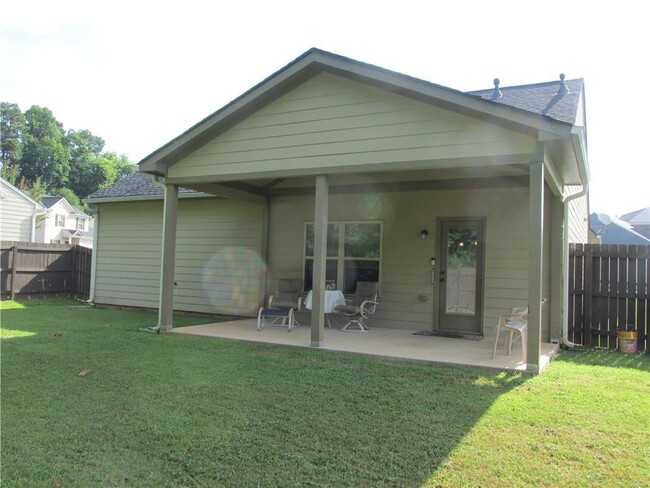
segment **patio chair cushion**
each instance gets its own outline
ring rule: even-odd
[[[346,314],[355,314],[360,313],[360,303],[359,305],[349,304],[344,304],[346,305],[341,304],[341,305],[336,306],[336,311]]]
[[[298,308],[298,298],[288,294],[278,293],[275,297],[272,303],[273,308]]]

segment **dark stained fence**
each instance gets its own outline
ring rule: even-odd
[[[0,281],[2,298],[27,298],[57,296],[70,296],[85,300],[89,299],[92,255],[92,250],[78,245],[31,243],[27,242],[0,241],[0,266],[1,270]]]
[[[621,245],[571,244],[569,252],[569,339],[575,343],[594,347],[617,348],[617,331],[632,327],[637,333],[637,349],[650,354],[649,337],[650,246]]]

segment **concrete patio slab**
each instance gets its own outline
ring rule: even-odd
[[[321,349],[404,359],[429,361],[437,363],[474,366],[499,369],[525,371],[520,344],[516,343],[510,356],[505,354],[505,340],[500,341],[496,357],[492,360],[493,339],[473,340],[417,335],[411,330],[376,328],[364,333],[344,332],[334,328],[326,328],[324,345]],[[288,332],[286,327],[267,326],[259,332],[256,327],[256,318],[233,321],[175,328],[170,333],[202,336],[303,347],[310,347],[310,329],[308,325],[294,328],[292,332]],[[542,343],[541,369],[543,370],[558,353],[558,344]]]

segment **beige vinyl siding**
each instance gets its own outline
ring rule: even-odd
[[[10,241],[30,242],[32,233],[33,217],[35,206],[19,195],[11,188],[0,182],[0,190],[7,196],[0,200],[0,239]]]
[[[218,199],[180,199],[179,204],[175,274],[174,308],[178,310],[239,315],[254,315],[258,308],[260,277],[263,273],[263,264],[260,257],[262,207],[247,203]],[[159,291],[163,201],[108,203],[100,204],[100,215],[98,233],[95,303],[154,308],[158,307]]]
[[[338,195],[330,197],[329,220],[379,220],[383,222],[383,246],[381,260],[381,304],[369,323],[373,326],[432,331],[437,285],[431,285],[431,257],[436,256],[438,241],[437,219],[444,217],[486,217],[486,240],[484,290],[484,335],[493,336],[499,314],[515,306],[525,306],[528,300],[528,260],[529,256],[528,191],[525,187],[507,189],[413,192],[358,195]],[[302,278],[303,267],[304,223],[313,220],[313,197],[277,197],[272,200],[269,257],[272,290],[278,278]],[[544,255],[546,264],[543,277],[545,297],[549,294],[550,270],[547,260],[550,256],[550,226],[546,225]],[[549,339],[549,319],[544,313],[543,338]],[[422,229],[429,229],[429,237],[424,240],[419,237]],[[546,210],[547,217],[550,207],[547,201]]]
[[[534,138],[468,117],[327,73],[321,73],[263,108],[170,167],[168,177],[221,177],[269,174],[275,172],[290,172],[294,174],[312,174],[325,167],[329,173],[359,171],[371,167],[376,170],[383,165],[393,165],[400,162],[425,162],[431,168],[436,160],[534,153],[537,145]]]
[[[585,243],[589,242],[589,233],[588,221],[589,217],[588,212],[588,206],[587,195],[568,202],[568,216],[569,242],[574,243]]]

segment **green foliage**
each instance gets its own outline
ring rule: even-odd
[[[68,181],[70,170],[70,152],[66,144],[62,123],[56,120],[49,109],[37,106],[33,106],[25,112],[26,124],[24,134],[23,156],[21,162],[21,170],[22,176],[31,181],[35,181],[39,176],[43,179],[46,185],[52,189],[64,188]]]
[[[607,354],[612,360],[594,362],[589,356],[575,363],[576,353],[565,352],[539,376],[370,357],[320,350],[170,334],[156,335],[137,332],[137,328],[156,324],[155,313],[88,307],[79,302],[37,300],[29,302],[2,302],[2,398],[2,486],[118,486],[159,487],[184,486],[328,486],[332,487],[463,486],[505,487],[520,486],[647,486],[649,434],[648,427],[648,355],[626,355],[613,351]],[[215,319],[175,317],[177,327]],[[77,373],[87,369],[93,372],[81,378]]]
[[[43,196],[47,195],[48,191],[47,185],[43,184],[41,177],[38,177],[32,182],[23,177],[18,187],[23,191],[29,195],[32,199],[36,201],[40,201]]]
[[[9,182],[39,196],[45,194],[46,189],[51,193],[59,195],[61,191],[67,189],[66,199],[73,204],[102,188],[106,188],[135,170],[135,166],[126,155],[103,151],[105,141],[88,130],[69,130],[65,133],[63,127],[48,108],[33,106],[23,114],[17,104],[0,102],[0,130],[1,140],[0,151],[1,175]]]
[[[98,189],[105,188],[111,185],[134,172],[136,168],[135,164],[129,160],[127,156],[123,154],[118,154],[114,152],[105,152],[98,157],[97,165],[101,167],[105,177],[104,182],[97,187],[93,192]]]
[[[0,176],[11,184],[15,186],[19,186],[20,174],[20,166],[16,163],[12,164],[3,165],[0,169]]]
[[[448,268],[453,269],[466,268],[475,268],[477,265],[477,260],[478,246],[476,230],[472,228],[450,228],[448,234]]]
[[[23,132],[25,128],[25,117],[17,104],[4,102],[0,102],[0,162],[5,172],[5,167],[12,167],[16,168],[22,156],[22,144]],[[12,172],[13,177],[12,181],[6,178],[10,183],[14,184],[18,181],[17,176]]]
[[[54,192],[54,196],[60,196],[66,199],[69,204],[75,207],[79,210],[84,211],[83,204],[79,198],[71,189],[67,188],[63,188]]]
[[[70,162],[71,170],[68,185],[71,190],[78,196],[85,197],[96,190],[105,180],[105,176],[97,161],[104,145],[104,140],[87,130],[77,131],[69,130],[66,135],[66,141],[70,151]]]

